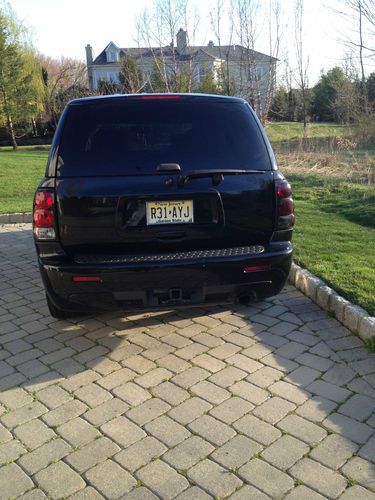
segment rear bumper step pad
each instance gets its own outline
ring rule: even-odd
[[[179,252],[155,254],[119,255],[76,255],[74,259],[77,264],[121,264],[171,262],[181,261],[194,259],[195,260],[226,257],[245,257],[260,254],[264,252],[264,247],[260,245],[253,245],[252,246],[225,248],[221,249],[201,250],[196,250]]]

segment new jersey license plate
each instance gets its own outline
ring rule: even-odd
[[[189,223],[193,223],[193,200],[177,200],[175,201],[164,201],[146,202],[146,211],[147,225],[170,224]]]

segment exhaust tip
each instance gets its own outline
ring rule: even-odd
[[[242,305],[246,306],[247,305],[251,302],[253,302],[256,300],[256,296],[255,292],[251,292],[253,293],[248,293],[240,295],[238,298],[238,302]]]

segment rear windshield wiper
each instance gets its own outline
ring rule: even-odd
[[[184,174],[180,174],[177,180],[177,185],[181,187],[187,183],[191,179],[195,178],[212,177],[212,182],[215,187],[224,179],[224,175],[237,175],[246,174],[265,173],[265,170],[256,170],[234,169],[203,169],[201,170],[195,170],[189,171]]]

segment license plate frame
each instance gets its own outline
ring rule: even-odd
[[[194,223],[194,209],[193,200],[161,200],[159,201],[146,201],[146,222],[147,226],[164,225],[185,224]]]

